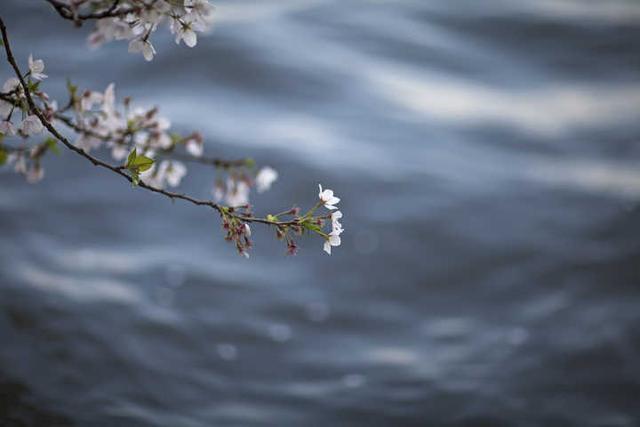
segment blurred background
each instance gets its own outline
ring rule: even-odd
[[[249,156],[278,170],[281,178],[270,192],[252,197],[259,213],[277,212],[295,203],[306,208],[316,201],[318,182],[337,192],[345,215],[343,245],[326,257],[320,239],[303,239],[298,257],[285,257],[285,247],[266,230],[254,228],[256,247],[247,261],[222,239],[219,220],[212,212],[133,189],[118,178],[67,152],[47,160],[45,181],[33,186],[4,168],[0,176],[0,425],[182,426],[257,425],[635,426],[640,418],[640,3],[632,0],[401,0],[216,0],[217,27],[193,49],[175,45],[167,30],[156,32],[157,57],[150,65],[119,41],[91,51],[84,42],[92,24],[77,30],[41,0],[3,0],[0,7],[18,57],[24,64],[29,53],[46,61],[45,91],[64,100],[67,76],[82,87],[102,90],[113,81],[119,98],[131,94],[138,105],[157,105],[179,131],[202,130],[207,153],[231,158]],[[191,167],[182,189],[199,197],[209,197],[214,174],[206,168]],[[5,63],[0,69],[3,82],[11,74]]]

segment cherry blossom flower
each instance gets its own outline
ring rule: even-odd
[[[25,175],[27,182],[33,184],[38,182],[42,180],[44,176],[44,170],[39,163],[31,165],[26,171]]]
[[[255,180],[257,191],[258,193],[262,193],[270,189],[272,184],[277,180],[278,176],[278,172],[274,169],[268,166],[267,166],[260,169],[260,170],[256,176]]]
[[[204,142],[201,134],[195,133],[190,136],[186,142],[186,151],[193,156],[198,157],[202,157],[204,150]]]
[[[38,134],[42,132],[44,128],[39,118],[35,115],[28,115],[22,122],[20,126],[20,130],[23,134],[27,135]]]
[[[31,77],[37,80],[41,81],[48,77],[43,72],[45,67],[44,62],[42,59],[34,60],[32,55],[29,55],[28,62],[28,69],[29,67]]]
[[[207,24],[211,23],[213,12],[213,6],[206,0],[185,0],[184,3],[185,9],[191,14],[196,16],[200,19],[203,24]]]
[[[100,103],[103,101],[103,97],[102,93],[94,91],[84,91],[80,99],[80,105],[81,111],[90,111],[95,105]]]
[[[3,89],[1,90],[5,93],[7,93],[11,92],[20,87],[20,82],[16,77],[12,77],[8,79],[7,79],[3,85]]]
[[[338,233],[333,232],[329,233],[328,237],[325,241],[323,246],[323,250],[328,254],[331,255],[331,248],[334,247],[340,246],[341,242],[341,239]]]
[[[344,230],[343,231],[342,225],[339,221],[343,216],[342,212],[340,211],[336,211],[331,214],[332,227],[332,231],[333,233],[337,233],[337,235],[340,235]]]
[[[245,181],[241,180],[236,181],[228,178],[227,183],[227,191],[225,197],[225,201],[228,206],[234,207],[246,205],[249,203],[249,199],[250,187]]]
[[[160,164],[159,169],[164,171],[165,178],[169,186],[174,187],[178,187],[182,179],[186,174],[187,169],[184,164],[176,161],[164,161]]]
[[[217,180],[212,191],[212,195],[216,203],[220,201],[224,198],[225,192],[225,188],[223,183]]]
[[[319,183],[319,197],[326,209],[333,210],[338,208],[334,205],[340,202],[340,198],[334,196],[333,190],[327,189],[323,191],[322,187]]]
[[[176,44],[179,44],[182,39],[187,47],[192,47],[196,46],[197,42],[197,36],[195,32],[192,27],[192,23],[186,19],[179,20],[181,19],[176,19],[172,21],[172,29],[175,33],[175,40]]]
[[[14,108],[13,104],[10,103],[0,99],[0,118],[6,119]]]
[[[12,123],[13,122],[6,120],[8,121],[0,121],[0,134],[6,135],[10,136],[15,135],[15,129]]]
[[[148,40],[138,39],[133,39],[129,44],[128,52],[133,53],[138,53],[142,52],[143,56],[146,61],[151,61],[156,53],[155,49],[152,44]]]

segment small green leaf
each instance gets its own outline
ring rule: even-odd
[[[140,180],[139,173],[137,172],[131,171],[132,184],[134,187],[138,185]]]
[[[130,164],[134,161],[137,156],[136,148],[133,148],[133,149],[130,153],[127,158],[127,162],[125,163],[125,167],[128,168],[129,168]]]
[[[60,151],[57,142],[54,138],[48,137],[45,141],[46,146],[48,150],[52,151],[54,154],[59,155]]]
[[[268,214],[266,218],[268,222],[269,221],[272,222],[276,222],[278,221],[278,217],[270,214]]]
[[[255,167],[256,163],[254,159],[250,158],[246,158],[248,159],[245,159],[245,163],[246,167],[251,168]]]
[[[306,221],[302,223],[302,225],[303,227],[311,231],[318,232],[316,233],[324,234],[321,228],[321,227],[316,224],[309,221]]]
[[[4,148],[0,147],[0,166],[5,164],[6,162],[8,157],[8,153],[7,152]]]
[[[173,144],[175,145],[180,143],[184,141],[183,137],[179,134],[177,133],[171,133],[170,136]]]
[[[154,160],[150,158],[143,155],[139,156],[138,156],[129,164],[129,168],[134,168],[138,170],[140,172],[144,172],[148,170],[153,166]]]
[[[74,98],[77,92],[77,86],[71,83],[71,82],[68,78],[67,81],[67,88],[71,97]]]
[[[30,92],[34,92],[38,90],[39,88],[40,83],[39,81],[35,82],[31,81],[28,84],[28,88]]]
[[[138,156],[136,148],[134,148],[130,153],[128,157],[125,166],[129,171],[131,175],[132,180],[132,184],[135,186],[139,184],[140,177],[140,173],[148,170],[153,166],[154,160],[146,156],[142,155]]]

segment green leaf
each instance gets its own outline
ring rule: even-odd
[[[60,151],[57,142],[54,138],[50,137],[44,141],[48,150],[52,151],[54,154],[59,155]]]
[[[245,159],[245,163],[246,167],[251,168],[255,167],[256,163],[254,159],[250,158],[246,158],[248,159]]]
[[[143,155],[139,156],[138,156],[130,163],[129,168],[134,168],[138,170],[140,172],[144,172],[148,170],[153,166],[154,160],[150,158]]]
[[[38,90],[39,88],[40,82],[38,81],[36,82],[30,81],[27,86],[28,86],[29,92],[34,92]]]
[[[130,164],[134,161],[137,155],[136,148],[133,148],[133,149],[128,156],[125,165],[126,168],[129,168]]]
[[[137,186],[138,185],[140,180],[139,173],[137,172],[132,171],[131,173],[132,183],[133,186]]]
[[[142,155],[137,155],[137,151],[135,147],[130,153],[128,157],[125,166],[130,172],[132,180],[132,183],[134,186],[139,184],[140,177],[140,173],[148,170],[153,166],[154,160],[146,156]]]
[[[278,217],[274,215],[268,214],[266,218],[268,222],[269,221],[272,222],[276,222],[278,221]]]
[[[7,152],[4,148],[0,147],[0,165],[4,165],[6,162],[8,157],[8,153]]]
[[[77,86],[71,83],[71,82],[68,78],[67,80],[67,88],[69,92],[71,97],[74,98],[77,92]]]
[[[303,227],[311,231],[314,231],[321,234],[324,234],[321,227],[316,224],[309,221],[306,221],[302,223],[302,225]]]

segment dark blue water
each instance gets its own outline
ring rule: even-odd
[[[159,106],[179,130],[201,129],[209,153],[234,157],[248,155],[279,170],[282,178],[271,192],[253,198],[261,214],[314,203],[318,181],[334,189],[343,200],[345,242],[328,258],[317,239],[302,240],[300,255],[290,258],[267,231],[254,229],[256,248],[247,262],[222,240],[218,217],[208,210],[168,201],[134,189],[69,152],[48,160],[45,181],[33,187],[11,172],[0,171],[0,412],[2,425],[163,426],[263,425],[634,426],[640,422],[640,5],[632,0],[435,1],[293,0],[217,1],[217,29],[194,48],[176,47],[167,32],[157,34],[157,59],[150,65],[118,42],[90,52],[83,41],[90,28],[75,29],[40,0],[3,0],[0,7],[22,61],[32,52],[47,62],[46,90],[61,97],[66,76],[84,87],[103,88],[115,80],[119,96],[133,95],[138,103]],[[191,169],[183,188],[196,196],[207,197],[212,181],[211,171]]]

